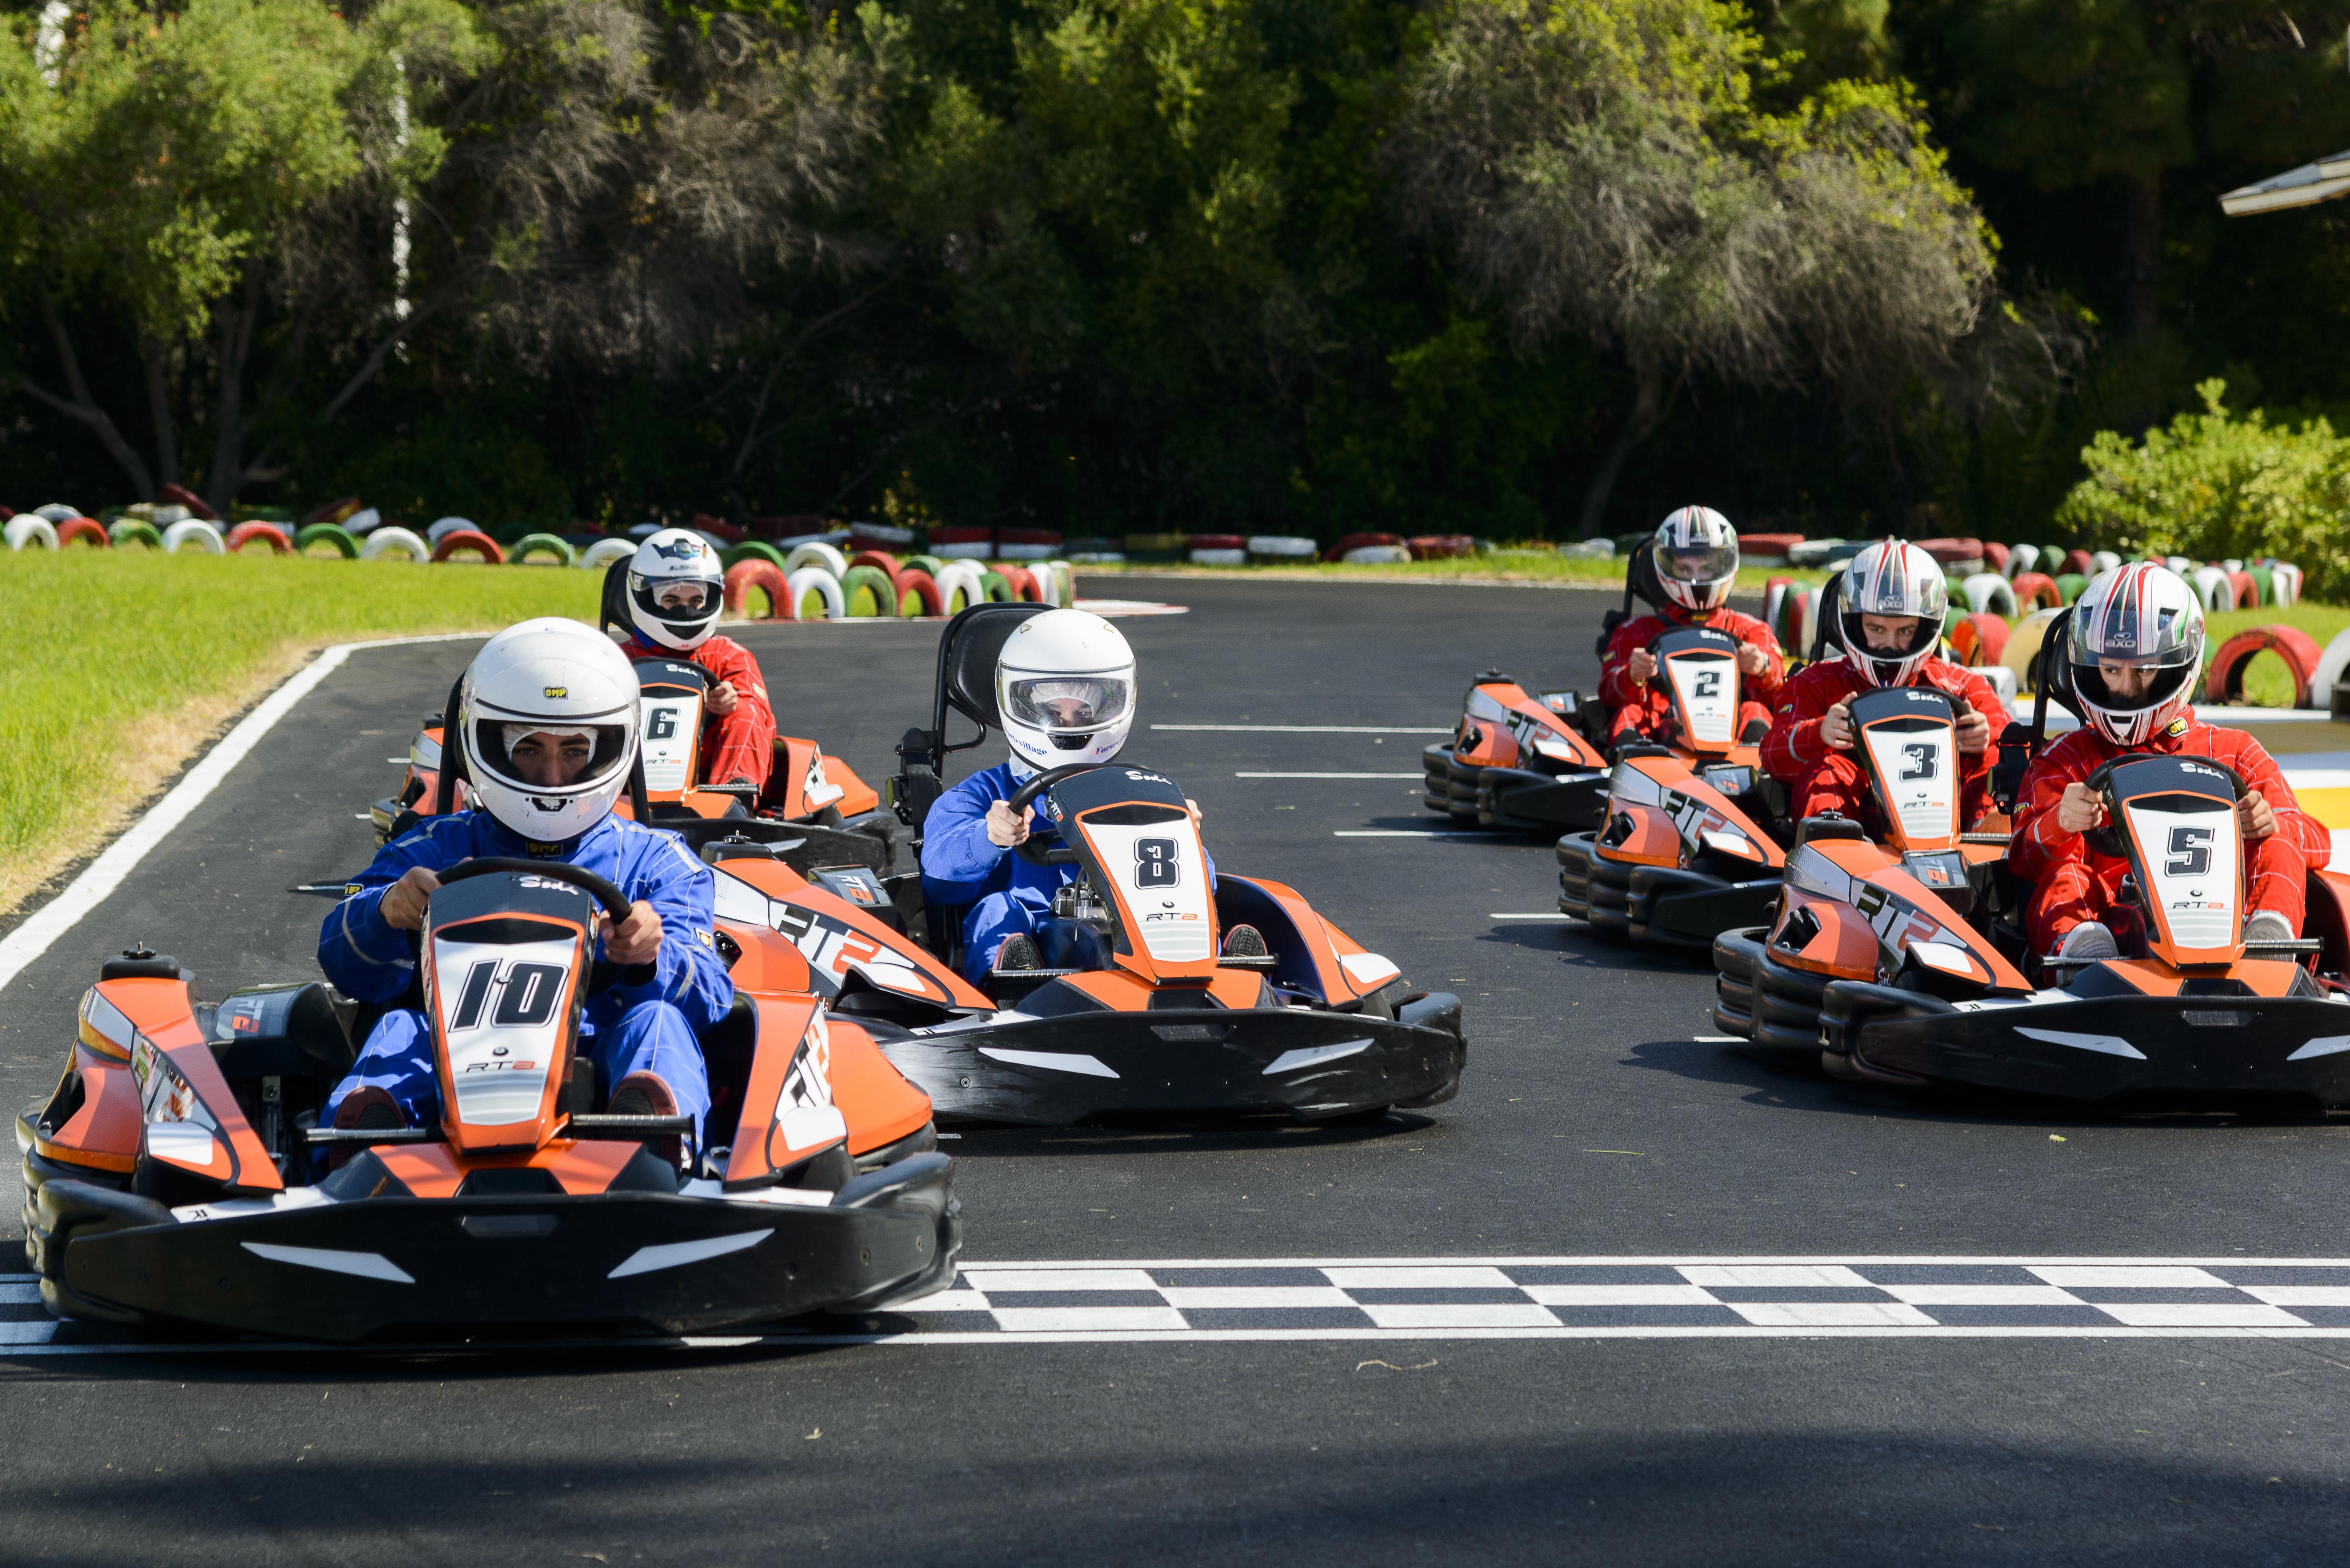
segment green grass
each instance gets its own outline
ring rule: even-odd
[[[1390,565],[1355,565],[1318,562],[1277,566],[1203,566],[1186,564],[1079,564],[1074,568],[1080,578],[1129,573],[1164,575],[1345,580],[1392,580],[1470,583],[1500,582],[1621,589],[1625,576],[1625,558],[1590,559],[1561,556],[1550,551],[1504,549],[1486,555]],[[1745,567],[1739,573],[1738,592],[1761,594],[1769,579],[1783,576],[1812,584],[1825,580],[1825,570],[1783,567]]]
[[[169,773],[219,720],[258,695],[256,683],[297,663],[301,649],[329,642],[430,631],[490,629],[542,613],[593,618],[601,575],[554,567],[421,566],[403,563],[80,551],[0,553],[0,627],[12,663],[0,693],[0,912],[5,912],[58,865],[102,841],[122,811]]]

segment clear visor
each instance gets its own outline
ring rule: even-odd
[[[1662,576],[1688,584],[1708,584],[1722,580],[1735,575],[1740,556],[1735,545],[1673,550],[1659,545],[1655,554],[1657,566]]]
[[[648,578],[637,574],[630,576],[631,591],[639,607],[660,619],[683,621],[700,620],[715,612],[723,601],[723,582],[705,578],[685,577]]]
[[[1047,732],[1070,733],[1087,732],[1105,728],[1128,716],[1134,696],[1131,676],[1121,674],[1021,678],[1007,681],[1004,691],[1005,718]]]
[[[2167,670],[2201,663],[2200,622],[2175,607],[2147,614],[2117,614],[2110,605],[2103,615],[2088,616],[2075,612],[2068,630],[2069,656],[2075,667],[2094,667],[2101,663],[2135,670]]]
[[[481,720],[474,726],[475,753],[484,768],[513,785],[550,790],[573,790],[604,783],[626,760],[630,732],[625,725],[554,723],[544,729],[525,722]]]

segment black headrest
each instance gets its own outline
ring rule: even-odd
[[[1841,596],[1845,574],[1842,567],[1832,570],[1822,589],[1814,619],[1814,636],[1809,650],[1791,650],[1811,661],[1816,662],[1842,652],[1844,648],[1841,621]]]
[[[941,648],[941,678],[948,702],[969,718],[990,728],[1001,728],[995,689],[996,670],[1004,645],[1013,631],[1024,621],[1050,608],[1041,604],[993,602],[972,606],[957,615],[943,630]]]
[[[599,610],[598,630],[616,628],[632,635],[635,629],[633,619],[629,614],[626,579],[634,558],[632,555],[617,558],[609,564],[604,576]]]

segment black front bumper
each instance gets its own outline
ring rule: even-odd
[[[1559,910],[1591,924],[1597,931],[1679,950],[1708,954],[1721,933],[1769,921],[1783,882],[1777,872],[1760,878],[1733,881],[1699,870],[1619,863],[1596,853],[1596,835],[1586,832],[1560,837],[1555,853],[1561,867]]]
[[[1895,1085],[1958,1085],[2073,1100],[2189,1106],[2282,1099],[2329,1107],[2350,1106],[2350,1006],[2315,999],[2102,997],[2062,1002],[1956,1004],[1896,987],[1835,981],[1822,993],[1821,1031],[1826,1065],[1861,1078]]]
[[[1121,1115],[1286,1113],[1313,1121],[1395,1106],[1430,1106],[1453,1097],[1465,1058],[1457,997],[1435,993],[1401,1006],[1397,1021],[1305,1008],[1210,1009],[1089,1013],[944,1029],[876,1041],[895,1066],[931,1096],[939,1118],[1024,1126],[1065,1126]]]
[[[1529,770],[1483,766],[1461,761],[1451,742],[1432,743],[1423,749],[1424,802],[1430,809],[1448,811],[1456,820],[1496,830],[1553,835],[1564,830],[1598,828],[1605,821],[1611,775],[1607,769],[1554,775]]]
[[[370,1198],[183,1223],[152,1200],[68,1179],[43,1183],[35,1234],[27,1240],[46,1303],[59,1315],[138,1323],[190,1323],[274,1335],[350,1343],[374,1334],[528,1326],[625,1326],[670,1334],[702,1332],[827,1309],[864,1310],[950,1283],[962,1239],[948,1158],[927,1153],[851,1179],[827,1207],[763,1204],[637,1192],[587,1197]]]

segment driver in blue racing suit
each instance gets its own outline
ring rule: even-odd
[[[699,1129],[711,1102],[699,1035],[726,1015],[734,989],[712,942],[714,877],[673,834],[610,815],[637,750],[639,697],[634,671],[609,639],[576,622],[550,618],[523,623],[490,639],[469,668],[461,697],[460,729],[476,810],[433,817],[383,846],[321,928],[319,963],[337,989],[364,1003],[391,1003],[410,992],[416,974],[416,938],[439,873],[473,857],[505,857],[570,864],[610,880],[632,904],[627,919],[613,923],[599,913],[601,957],[615,967],[651,965],[650,981],[617,983],[588,999],[580,1037],[614,1114],[686,1115]],[[377,1022],[351,1071],[328,1096],[325,1115],[337,1127],[372,1129],[432,1124],[441,1111],[431,1025],[418,1008],[395,1006]],[[697,1158],[700,1138],[656,1140],[657,1152],[680,1165]]]

